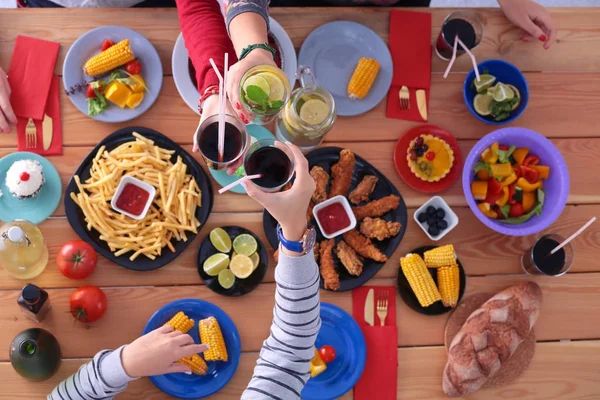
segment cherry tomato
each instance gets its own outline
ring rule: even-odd
[[[105,51],[106,50],[114,45],[114,43],[113,41],[109,39],[105,39],[101,47],[101,51]]]
[[[521,176],[525,178],[528,182],[532,184],[536,183],[539,180],[540,172],[532,168],[527,167],[523,165],[521,167]]]
[[[513,218],[517,218],[523,215],[524,213],[522,204],[518,202],[516,202],[512,204],[511,205],[509,213],[509,216]]]
[[[133,75],[138,74],[140,73],[142,69],[140,61],[134,60],[126,64],[126,70],[129,74]]]
[[[90,84],[88,84],[86,93],[86,97],[89,98],[95,98],[97,97],[95,92],[93,88],[92,88]]]
[[[96,251],[89,244],[82,240],[73,240],[66,243],[61,249],[57,256],[57,264],[61,273],[68,278],[73,279],[83,279],[89,276],[94,270],[96,266],[98,257]]]
[[[78,289],[70,296],[70,310],[76,321],[87,323],[93,322],[101,318],[105,313],[107,306],[107,298],[104,292],[99,288],[95,286],[84,286]]]
[[[507,145],[500,145],[499,148],[499,150],[506,151],[510,150],[509,149],[509,146]]]
[[[325,345],[320,348],[319,353],[320,356],[324,363],[330,363],[334,361],[336,357],[336,353],[334,348],[329,345]]]
[[[540,161],[539,157],[534,155],[528,155],[524,160],[522,164],[522,166],[529,167],[536,165],[538,165]]]

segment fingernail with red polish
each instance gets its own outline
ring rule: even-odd
[[[238,110],[242,109],[241,108],[241,106],[239,102],[236,102],[235,104],[235,108]]]
[[[540,41],[545,42],[547,40],[547,36],[543,34],[539,37],[539,39]]]

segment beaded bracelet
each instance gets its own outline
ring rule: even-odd
[[[207,98],[211,96],[219,93],[219,89],[218,85],[213,85],[206,88],[203,95],[200,98],[198,102],[198,110],[201,115],[203,110],[203,105]]]
[[[261,43],[259,44],[254,44],[250,45],[243,49],[238,59],[240,61],[246,57],[252,50],[257,49],[263,49],[269,51],[272,55],[272,56],[275,61],[276,55],[276,50],[270,46],[269,45],[268,43]]]

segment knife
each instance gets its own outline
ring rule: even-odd
[[[424,90],[417,90],[416,92],[416,96],[417,104],[420,115],[424,121],[428,121],[427,106],[426,95]]]
[[[52,118],[45,114],[42,123],[43,145],[44,152],[45,151],[47,151],[50,147],[52,142],[53,136],[53,122]]]
[[[374,289],[370,289],[368,292],[365,302],[364,317],[365,322],[371,326],[374,326]]]

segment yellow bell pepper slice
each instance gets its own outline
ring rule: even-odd
[[[105,94],[106,99],[117,105],[121,108],[125,107],[129,98],[132,93],[128,87],[122,83],[118,81],[113,81],[105,90],[104,94]]]
[[[498,160],[498,155],[495,150],[499,150],[499,143],[495,142],[481,154],[481,159],[485,162],[489,164],[495,164]]]
[[[145,81],[143,79],[140,74],[137,74],[130,76],[129,79],[132,83],[129,87],[133,92],[134,93],[143,93],[146,89]]]
[[[130,96],[129,97],[127,101],[127,106],[132,109],[138,107],[142,101],[144,97],[144,93],[142,92],[140,93],[134,93]]]
[[[517,181],[517,175],[516,175],[513,170],[513,173],[505,178],[501,183],[502,186],[508,186]]]
[[[488,182],[486,181],[473,181],[471,185],[471,188],[474,199],[479,200],[483,200],[486,198],[488,189]]]
[[[522,177],[517,180],[517,182],[516,186],[520,188],[525,192],[532,192],[541,187],[543,182],[539,181],[538,181],[533,184],[529,183],[525,178]]]
[[[514,173],[512,166],[508,161],[507,163],[493,164],[490,165],[491,172],[494,177],[507,177]]]
[[[536,200],[536,196],[535,192],[531,191],[532,192],[523,192],[522,201],[523,209],[524,213],[527,213],[532,209],[534,205]]]
[[[490,208],[490,204],[485,202],[483,203],[478,204],[478,207],[483,214],[490,218],[496,219],[498,216],[498,214]]]
[[[529,152],[529,148],[517,148],[513,153],[512,155],[516,163],[520,166],[523,162]]]
[[[502,196],[496,201],[496,205],[500,206],[501,207],[508,203],[509,193],[510,191],[508,186],[504,186]]]

